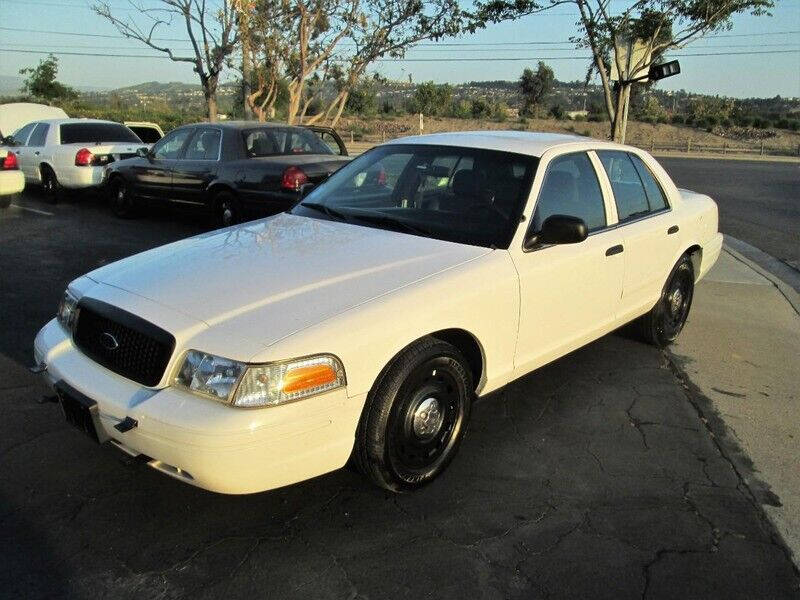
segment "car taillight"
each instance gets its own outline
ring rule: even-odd
[[[94,157],[93,153],[87,148],[83,148],[78,150],[75,157],[75,166],[89,166],[93,163]]]
[[[3,161],[2,166],[2,170],[18,170],[19,167],[16,155],[14,153],[9,151]]]
[[[309,182],[308,177],[303,170],[295,166],[290,166],[283,173],[281,186],[285,189],[293,191],[299,191],[302,185]]]

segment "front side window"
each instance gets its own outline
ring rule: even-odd
[[[607,223],[603,196],[594,167],[586,153],[580,152],[555,158],[550,163],[538,197],[532,223],[533,231],[538,232],[547,218],[554,215],[563,215],[577,217],[585,222],[589,231],[594,231],[605,227]]]
[[[220,152],[221,132],[219,129],[198,129],[192,137],[189,143],[184,156],[184,160],[218,160]]]
[[[176,159],[179,155],[183,147],[189,136],[193,133],[192,129],[187,128],[174,131],[168,134],[157,143],[153,148],[153,156],[158,159]]]
[[[620,223],[646,215],[650,212],[650,206],[645,188],[630,156],[627,152],[619,151],[598,151],[597,153],[609,178],[617,207],[618,219]]]
[[[480,149],[426,145],[394,144],[373,149],[344,166],[310,194],[291,212],[305,216],[342,220],[356,224],[388,229],[450,241],[487,247],[507,248],[519,223],[538,161],[535,157]]]
[[[33,147],[41,147],[45,145],[45,141],[50,127],[50,125],[45,123],[39,123],[34,130],[29,140],[27,145]]]
[[[87,123],[65,123],[60,126],[60,132],[61,144],[84,144],[108,142],[133,143],[140,144],[141,140],[137,137],[135,133],[125,126],[117,123],[105,123],[89,122]]]

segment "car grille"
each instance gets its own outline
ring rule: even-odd
[[[93,299],[82,299],[79,305],[79,315],[73,338],[77,347],[90,358],[101,365],[122,376],[147,386],[155,386],[161,380],[175,346],[175,341],[172,335],[149,322],[118,308]]]

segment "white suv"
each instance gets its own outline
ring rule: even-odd
[[[138,136],[126,126],[115,122],[89,119],[51,119],[31,122],[12,134],[11,144],[8,149],[15,154],[27,183],[40,184],[49,200],[56,201],[62,188],[73,189],[95,187],[102,184],[104,167],[116,160],[133,157],[138,148],[145,146]]]

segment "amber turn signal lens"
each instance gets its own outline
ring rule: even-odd
[[[285,374],[283,385],[283,393],[289,394],[330,384],[337,381],[337,377],[336,373],[332,367],[326,364],[318,364],[292,369]]]

